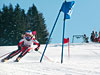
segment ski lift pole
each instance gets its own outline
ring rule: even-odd
[[[60,14],[61,10],[60,10],[57,17],[53,27],[51,31],[50,35],[47,41],[45,48],[41,57],[40,61],[41,63],[45,52],[50,39],[55,27]]]
[[[62,48],[61,59],[61,63],[63,63],[63,51],[64,43],[64,39],[65,27],[65,13],[64,15],[64,19],[63,26],[63,30],[62,41]]]

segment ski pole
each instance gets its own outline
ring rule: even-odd
[[[0,57],[1,58],[11,53],[10,51],[9,53],[7,53],[1,56]]]
[[[46,56],[44,55],[45,58],[51,62],[54,62]],[[39,50],[38,53],[42,54]]]

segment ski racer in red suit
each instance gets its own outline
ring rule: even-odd
[[[16,58],[15,62],[19,62],[20,59],[24,56],[31,50],[33,50],[33,49],[34,44],[38,46],[34,49],[35,51],[39,51],[38,50],[40,46],[39,42],[34,38],[31,30],[29,30],[25,32],[25,37],[24,35],[23,39],[21,39],[18,45],[18,50],[11,52],[6,58],[2,59],[2,62],[4,62],[10,59],[20,53],[20,55]]]

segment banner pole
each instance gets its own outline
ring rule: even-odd
[[[64,19],[63,26],[63,30],[62,41],[62,48],[61,59],[61,63],[63,63],[63,51],[64,43],[64,39],[65,27],[65,13],[64,15]]]
[[[53,27],[51,31],[50,35],[47,41],[45,48],[41,57],[40,61],[41,63],[45,52],[50,39],[52,34],[55,27],[60,14],[61,10],[60,10],[57,17]]]

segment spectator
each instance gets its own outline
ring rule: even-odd
[[[91,36],[91,38],[90,38],[92,42],[94,42],[95,36],[94,31],[92,31]]]
[[[88,42],[88,38],[85,33],[83,37],[84,41],[84,42],[88,43],[89,41]]]
[[[98,35],[96,31],[95,34],[95,40],[93,41],[98,42]]]
[[[99,33],[98,41],[100,44],[100,30]]]

